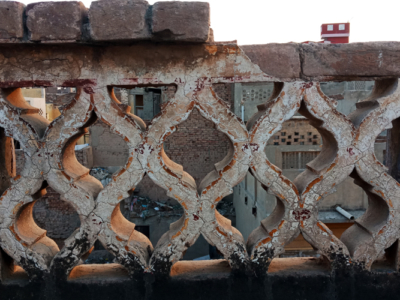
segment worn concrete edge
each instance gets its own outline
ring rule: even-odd
[[[353,44],[331,45],[279,44],[271,44],[239,46],[254,64],[258,65],[263,72],[283,82],[288,81],[365,81],[400,77],[400,42],[386,42],[384,43],[359,43]],[[105,44],[85,43],[69,43],[64,46],[74,47],[70,49],[78,52],[80,47],[98,49],[99,53],[109,48],[116,47],[133,47],[145,44],[157,46],[178,45],[185,47],[192,45],[235,45],[236,41],[207,43],[202,44],[185,42],[156,42],[148,41],[137,42],[114,42]],[[0,55],[5,50],[14,47],[24,47],[28,50],[32,47],[37,50],[43,48],[43,50],[56,47],[64,47],[63,45],[57,44],[26,43],[0,44]],[[285,52],[288,48],[293,49],[291,57],[285,56]],[[386,61],[373,60],[372,58],[387,57]],[[353,48],[361,50],[365,47],[365,51],[358,51],[354,52]],[[335,57],[334,64],[328,57]],[[330,68],[333,63],[336,68]]]
[[[367,42],[365,43],[335,44],[317,44],[278,43],[247,45],[241,45],[239,46],[251,60],[254,63],[260,66],[261,70],[267,74],[283,79],[283,81],[297,80],[312,81],[352,81],[357,80],[361,81],[374,80],[393,77],[396,78],[400,76],[400,42]]]

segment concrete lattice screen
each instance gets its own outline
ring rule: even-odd
[[[283,247],[301,232],[308,242],[333,264],[350,264],[368,270],[382,251],[391,247],[398,239],[396,191],[399,184],[387,174],[385,168],[374,156],[374,140],[400,115],[398,83],[397,79],[378,79],[371,97],[357,104],[357,110],[347,117],[335,111],[335,101],[325,96],[320,89],[318,82],[297,82],[277,83],[270,99],[245,126],[214,93],[211,85],[215,79],[200,79],[178,85],[177,93],[148,126],[115,98],[112,87],[98,88],[94,86],[79,88],[76,96],[71,103],[63,108],[62,115],[50,124],[22,98],[19,88],[3,88],[1,101],[4,133],[20,142],[26,161],[22,172],[11,179],[11,185],[3,194],[0,207],[3,212],[1,226],[1,245],[5,252],[34,279],[52,272],[66,278],[82,257],[89,254],[97,238],[133,276],[143,272],[169,275],[172,265],[178,262],[187,248],[202,234],[210,244],[217,246],[233,270],[252,270],[261,274],[266,271],[272,259],[283,252]],[[203,117],[215,123],[217,129],[227,135],[232,145],[226,157],[197,185],[191,176],[167,157],[163,149],[163,142],[190,114],[196,108]],[[119,204],[141,180],[145,173],[171,197],[179,201],[186,214],[154,245],[121,215]],[[269,162],[264,149],[269,138],[279,131],[281,124],[298,112],[310,119],[323,138],[321,153],[293,183],[282,176],[281,171]],[[100,118],[128,143],[130,152],[128,162],[106,187],[88,174],[89,170],[77,162],[74,149],[75,142],[96,119]],[[232,187],[241,181],[250,167],[255,177],[279,199],[276,210],[252,233],[246,244],[239,232],[216,211],[216,204],[225,196],[230,194]],[[317,202],[348,176],[354,177],[369,195],[370,205],[364,216],[339,239],[318,219]],[[60,249],[33,220],[32,209],[35,200],[40,198],[46,187],[47,183],[77,210],[81,220],[81,227],[66,240],[64,248]],[[247,59],[248,81],[266,80]],[[214,46],[223,54],[227,51],[221,46]],[[8,147],[11,151],[2,159],[11,158],[12,148]]]
[[[44,299],[82,299],[106,291],[113,297],[119,292],[110,283],[119,284],[126,298],[157,299],[169,292],[180,299],[189,296],[191,287],[206,294],[202,281],[213,284],[214,298],[229,290],[229,298],[243,297],[248,288],[244,281],[261,295],[280,292],[273,282],[290,283],[276,276],[280,268],[299,280],[292,268],[307,269],[312,260],[279,258],[285,246],[300,234],[318,251],[328,266],[320,274],[308,275],[316,298],[326,294],[313,281],[324,279],[334,299],[356,299],[354,280],[373,277],[372,265],[385,252],[393,267],[378,278],[390,280],[393,294],[397,285],[389,272],[398,272],[399,268],[400,199],[397,164],[400,108],[399,65],[400,46],[396,43],[375,43],[340,45],[278,44],[239,47],[236,43],[215,43],[210,39],[206,5],[197,23],[206,20],[196,38],[196,24],[183,34],[171,25],[156,19],[165,18],[169,23],[168,12],[180,9],[178,3],[154,5],[152,14],[147,13],[149,6],[139,1],[120,1],[127,10],[141,8],[143,37],[120,37],[101,28],[93,33],[86,29],[103,18],[94,15],[108,12],[107,7],[118,10],[113,1],[99,1],[89,16],[89,24],[83,16],[81,3],[58,4],[73,7],[66,16],[76,21],[68,36],[39,33],[54,28],[35,26],[35,19],[48,9],[54,12],[54,3],[33,5],[28,10],[28,28],[16,26],[17,36],[8,27],[1,32],[0,87],[1,196],[0,201],[0,291],[9,297],[17,290],[8,283],[17,277],[26,283],[18,292]],[[166,140],[194,111],[212,123],[230,141],[227,155],[202,179],[197,181],[178,164],[169,158],[163,148]],[[119,203],[132,194],[145,175],[182,206],[184,214],[155,245],[122,215]],[[320,153],[293,182],[284,176],[281,170],[270,162],[265,151],[268,142],[297,112],[308,118],[324,140]],[[217,203],[233,192],[233,188],[243,180],[249,169],[258,181],[278,199],[275,211],[254,230],[247,241],[216,209]],[[125,141],[129,152],[127,162],[104,187],[75,157],[75,143],[97,119]],[[318,203],[350,175],[369,196],[368,210],[339,239],[318,218]],[[48,186],[60,195],[61,200],[68,202],[79,215],[80,225],[60,247],[34,221],[32,211],[35,201],[43,196]],[[214,84],[274,82],[273,94],[245,125],[239,117],[241,107],[234,107],[235,114],[213,89]],[[176,92],[148,125],[114,96],[114,88],[152,87],[176,85]],[[60,116],[51,122],[40,116],[37,109],[29,105],[22,95],[21,87],[77,87],[77,93],[70,103],[62,107]],[[337,102],[322,93],[319,82],[376,80],[372,95],[357,104],[357,109],[347,117],[336,110]],[[224,255],[224,260],[190,262],[181,260],[186,251],[201,235]],[[81,262],[90,254],[97,240],[115,256],[117,263],[106,265],[85,265]],[[387,169],[374,156],[374,142],[381,132],[389,129]],[[19,175],[15,171],[15,156],[12,139],[18,141],[25,156],[25,165]],[[23,6],[10,2],[0,2],[0,7],[14,6],[15,14],[25,15]],[[150,33],[149,17],[157,27],[159,31]],[[196,4],[184,4],[184,12],[188,9],[196,12]],[[187,285],[177,285],[177,279],[186,281]],[[219,291],[217,286],[221,281],[225,284]]]

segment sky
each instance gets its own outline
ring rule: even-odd
[[[208,0],[211,6],[211,23],[216,41],[228,41],[237,40],[239,45],[315,41],[320,41],[320,26],[324,23],[338,23],[351,22],[350,37],[350,42],[389,41],[400,41],[400,0],[274,0]],[[92,1],[88,0],[83,0],[84,5],[89,8]],[[18,0],[26,4],[39,1]],[[159,1],[148,0],[149,5]]]

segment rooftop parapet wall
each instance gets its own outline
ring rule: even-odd
[[[316,50],[312,47],[304,48],[294,45],[268,45],[255,47],[264,54],[254,55],[252,48],[245,48],[252,60],[235,44],[184,44],[143,42],[133,45],[106,46],[78,45],[3,45],[1,49],[0,70],[0,86],[2,93],[0,100],[0,124],[6,135],[19,141],[24,152],[26,161],[23,171],[12,179],[10,186],[0,199],[0,245],[28,274],[33,281],[50,274],[65,280],[98,238],[132,276],[147,274],[166,275],[201,234],[221,251],[234,271],[264,275],[272,260],[281,254],[284,246],[300,233],[332,264],[332,270],[351,267],[368,271],[381,252],[391,247],[400,236],[397,224],[400,218],[398,184],[374,157],[374,140],[384,130],[391,127],[392,121],[400,117],[400,94],[397,78],[377,77],[373,64],[370,70],[362,65],[350,72],[347,67],[355,58],[349,48],[324,47],[331,55],[326,58],[301,52]],[[163,143],[190,114],[195,108],[231,140],[231,147],[227,155],[198,185],[182,167],[169,159],[163,150]],[[320,156],[308,164],[307,170],[293,182],[284,177],[279,169],[270,163],[263,150],[269,138],[279,131],[282,123],[298,112],[309,117],[324,137],[324,144]],[[118,205],[142,179],[145,173],[170,196],[177,200],[185,210],[185,215],[154,245],[120,214]],[[254,176],[280,200],[280,207],[253,232],[247,242],[228,220],[216,212],[216,203],[232,192],[232,188],[243,179],[250,167]],[[111,183],[104,187],[75,159],[74,143],[96,119],[100,119],[126,141],[129,151],[129,158],[124,168],[115,174]],[[371,208],[340,240],[318,219],[317,202],[350,175],[356,176],[359,181],[368,182],[366,190],[373,197]],[[76,209],[81,218],[81,226],[67,241],[62,250],[29,218],[34,201],[46,188],[44,181]],[[325,65],[312,74],[317,78],[366,78],[367,72],[377,81],[371,97],[357,104],[357,110],[348,117],[336,111],[336,102],[323,94],[317,81],[304,82],[301,67],[297,76],[296,65],[307,66],[310,61]],[[212,84],[222,82],[267,82],[275,82],[274,92],[266,104],[258,106],[258,111],[245,126],[213,91]],[[127,107],[115,98],[112,87],[175,85],[178,91],[148,126]],[[31,86],[73,86],[79,89],[71,103],[63,107],[62,115],[50,123],[23,99],[19,88]],[[385,58],[385,49],[398,47],[397,43],[367,44],[368,56],[375,53]],[[340,58],[333,71],[326,67],[331,56]],[[286,62],[289,72],[282,72]],[[268,60],[281,64],[281,69]],[[391,60],[396,52],[388,52]],[[278,51],[281,46],[287,51]],[[362,49],[361,44],[353,45]]]
[[[109,267],[127,275],[149,278],[149,284],[155,277],[172,275],[183,254],[201,234],[224,255],[226,268],[242,274],[265,276],[286,245],[300,234],[330,263],[330,270],[369,274],[373,264],[384,251],[390,249],[394,254],[393,269],[399,271],[399,252],[396,247],[400,234],[400,185],[374,156],[374,143],[378,135],[400,117],[400,92],[398,80],[400,76],[399,43],[377,43],[338,45],[312,45],[276,44],[240,47],[233,43],[156,43],[149,41],[131,44],[122,43],[126,37],[111,44],[70,43],[69,36],[63,45],[25,41],[0,45],[0,126],[4,132],[1,145],[12,145],[10,138],[18,140],[25,155],[26,162],[21,174],[9,171],[12,159],[12,146],[3,156],[3,172],[12,177],[0,199],[0,246],[14,262],[23,268],[32,281],[39,281],[50,277],[60,282],[79,277],[85,267],[77,264],[90,252],[95,241],[100,240],[109,252],[114,254],[119,265]],[[182,167],[170,160],[163,150],[164,141],[196,109],[232,142],[227,155],[198,185]],[[264,151],[267,142],[280,128],[283,122],[292,118],[298,112],[310,118],[324,137],[324,144],[318,157],[307,165],[307,169],[294,183],[283,176],[281,171],[269,161]],[[169,231],[154,245],[120,214],[119,205],[146,175],[181,204],[185,212],[180,220],[172,224]],[[246,242],[230,222],[216,211],[216,206],[222,198],[232,193],[232,188],[244,178],[250,167],[254,176],[279,200],[278,209],[257,228]],[[107,186],[103,186],[75,159],[74,143],[96,119],[100,119],[125,141],[129,150],[128,161]],[[339,239],[318,218],[317,203],[350,175],[360,181],[371,199],[371,204],[365,215]],[[34,202],[43,195],[48,184],[73,206],[80,216],[81,226],[67,240],[61,250],[31,218]],[[239,82],[275,82],[273,95],[245,125],[213,91],[212,84]],[[177,89],[175,96],[164,105],[148,126],[125,105],[115,98],[113,87],[161,86],[174,85]],[[357,104],[357,110],[348,117],[336,111],[336,101],[322,94],[318,80],[377,80],[371,97]],[[25,101],[19,87],[52,86],[76,87],[78,91],[72,102],[63,107],[61,116],[50,123]],[[86,15],[80,3],[72,2],[68,14]],[[168,22],[159,26],[160,34],[171,41],[171,31]],[[37,17],[45,12],[43,6],[38,4],[31,7]],[[200,269],[213,271],[212,264],[200,262]],[[1,277],[6,267],[8,263],[1,261]],[[59,43],[60,37],[53,34],[55,43]],[[138,34],[148,34],[139,27]],[[103,268],[88,266],[91,271]],[[141,1],[133,5],[146,6]],[[321,277],[331,280],[325,273]]]
[[[335,81],[358,80],[373,80],[381,78],[400,77],[400,42],[383,42],[344,44],[339,45],[307,44],[272,44],[240,46],[230,43],[210,43],[200,44],[188,43],[183,47],[178,43],[155,43],[148,40],[131,45],[107,45],[71,44],[55,45],[31,43],[4,44],[0,46],[0,76],[3,82],[9,82],[22,87],[30,81],[30,86],[66,85],[62,80],[96,80],[103,73],[114,74],[126,78],[136,78],[138,67],[142,68],[145,63],[149,70],[167,70],[170,63],[181,68],[182,72],[187,68],[191,68],[190,64],[192,60],[196,64],[195,58],[201,59],[206,58],[210,65],[220,51],[231,52],[247,56],[254,65],[266,74],[266,80],[279,81]],[[225,73],[233,78],[235,71],[226,69]],[[35,74],[26,70],[27,66],[34,68]],[[100,72],[96,69],[99,65],[107,67]],[[31,55],[35,55],[36,60],[27,60]],[[107,64],[112,62],[114,67],[108,69]],[[59,77],[50,75],[60,73]],[[13,70],[10,74],[7,70]],[[33,80],[37,81],[34,85]]]

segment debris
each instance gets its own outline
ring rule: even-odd
[[[102,184],[104,186],[106,186],[112,179],[112,173],[107,170],[107,169],[99,167],[95,168],[92,168],[89,174],[99,180]]]

